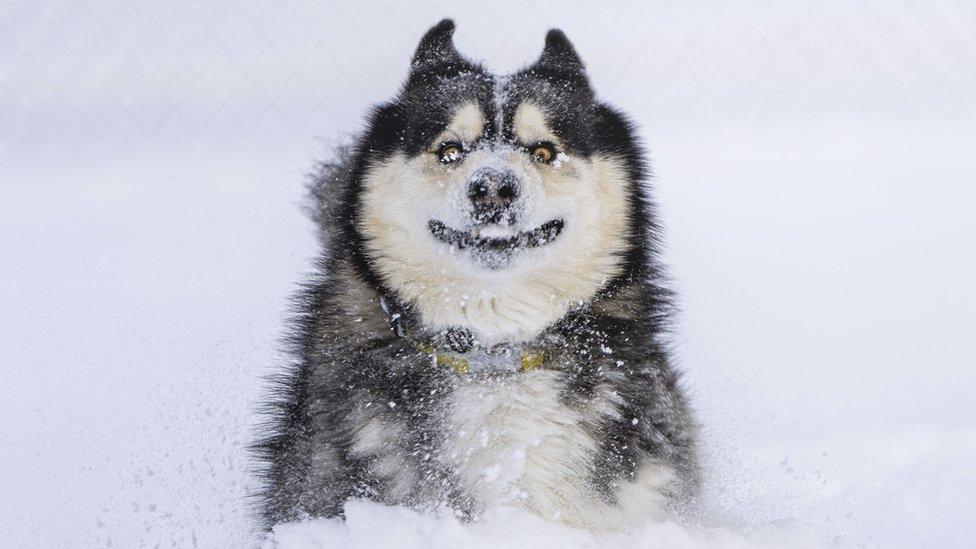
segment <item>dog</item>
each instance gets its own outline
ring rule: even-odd
[[[260,512],[267,525],[316,517],[342,517],[344,502],[357,497],[424,510],[449,509],[464,520],[475,520],[485,510],[498,505],[522,507],[548,519],[600,531],[622,528],[684,509],[693,501],[699,481],[695,420],[668,351],[667,331],[674,307],[656,251],[659,234],[647,186],[649,169],[632,125],[621,113],[596,99],[580,57],[562,31],[549,30],[540,58],[515,74],[499,76],[461,55],[453,45],[454,22],[445,19],[428,31],[415,51],[407,80],[395,98],[374,108],[362,136],[323,166],[311,186],[314,216],[324,248],[314,275],[298,295],[291,320],[293,363],[274,382],[267,435],[255,447],[264,469]]]

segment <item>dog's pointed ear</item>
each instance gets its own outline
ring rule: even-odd
[[[417,68],[423,66],[461,61],[461,57],[453,43],[453,36],[455,25],[452,19],[443,19],[423,36],[416,50],[411,63],[412,68]]]
[[[584,65],[565,33],[558,29],[550,29],[546,36],[544,50],[535,64],[536,67],[548,69],[560,73],[584,73]]]

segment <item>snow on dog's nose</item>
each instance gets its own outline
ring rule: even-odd
[[[520,193],[518,179],[512,171],[486,167],[475,172],[469,181],[468,190],[468,196],[473,206],[473,217],[475,222],[479,224],[512,224],[515,220],[513,206]]]

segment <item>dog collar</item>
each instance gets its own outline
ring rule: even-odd
[[[484,349],[474,349],[465,354],[441,352],[430,343],[418,342],[408,339],[412,346],[430,356],[436,365],[449,368],[458,374],[499,373],[504,372],[525,372],[541,368],[546,363],[546,351],[539,349],[520,349],[504,348],[488,350]]]
[[[516,348],[505,346],[497,346],[490,349],[473,348],[470,341],[460,347],[453,345],[455,352],[444,352],[429,342],[415,340],[408,336],[403,321],[403,313],[385,296],[380,296],[380,305],[397,337],[402,338],[416,349],[430,356],[437,366],[449,368],[457,374],[472,374],[493,372],[525,372],[541,368],[547,360],[547,354],[544,349]]]

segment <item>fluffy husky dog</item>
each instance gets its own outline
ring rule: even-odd
[[[408,79],[396,99],[374,108],[362,137],[321,172],[312,186],[324,250],[315,279],[301,292],[294,321],[294,365],[277,383],[269,436],[257,445],[266,469],[262,511],[268,523],[341,515],[347,499],[365,498],[422,509],[451,508],[459,517],[472,518],[491,504],[522,506],[546,518],[595,529],[618,528],[661,515],[689,501],[696,484],[695,427],[662,338],[671,306],[655,256],[655,228],[646,188],[646,166],[632,127],[620,113],[595,99],[579,57],[561,30],[549,31],[539,60],[518,73],[499,77],[460,55],[452,43],[454,24],[445,19],[421,38]]]

